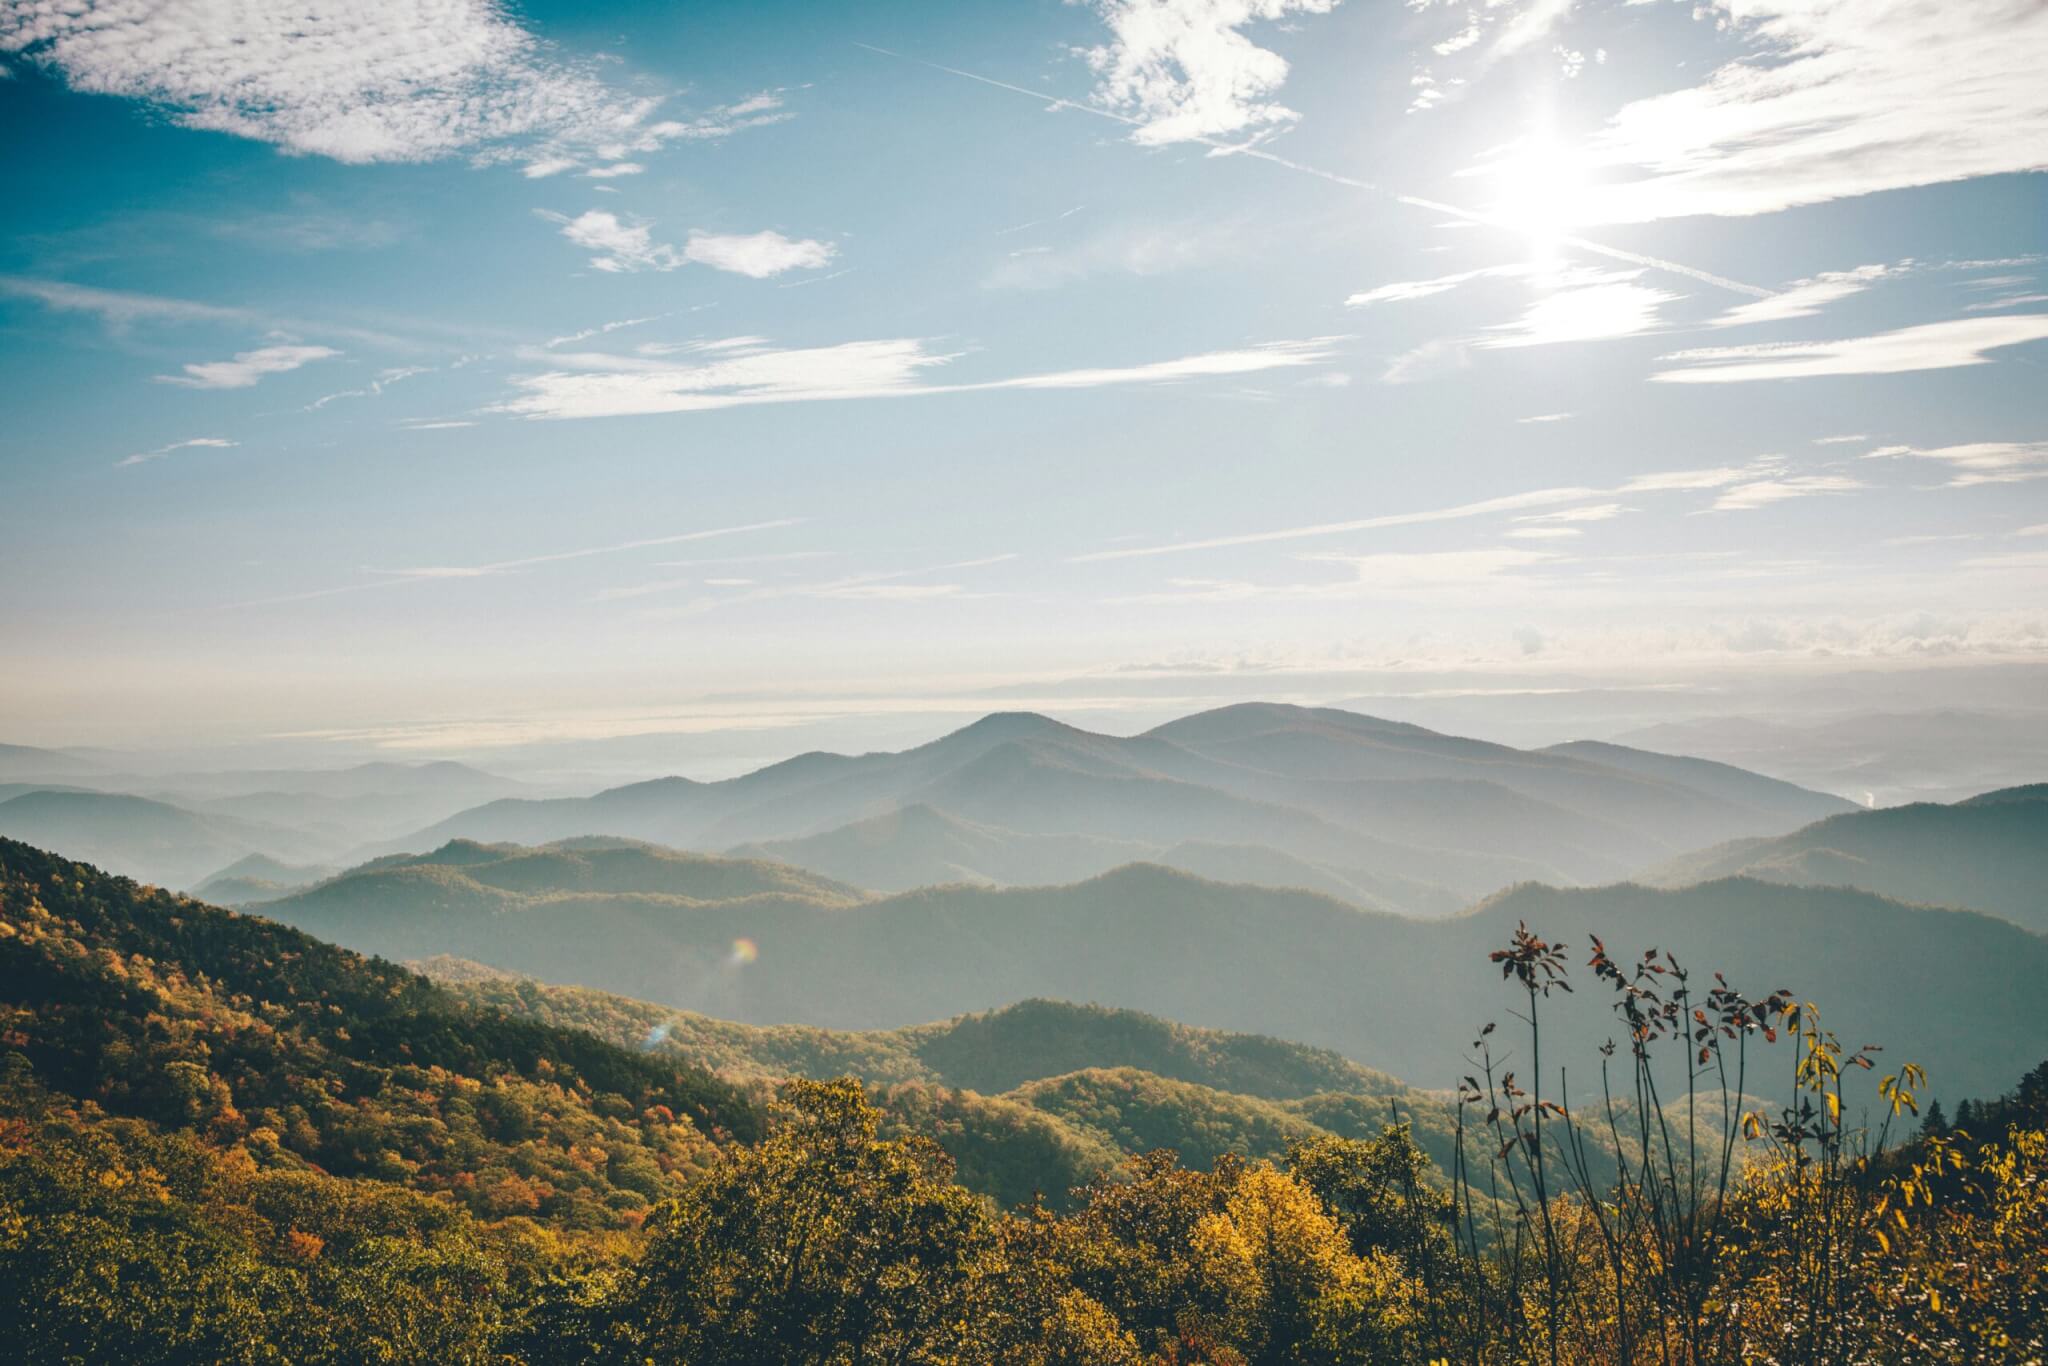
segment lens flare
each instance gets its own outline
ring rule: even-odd
[[[741,937],[733,941],[729,960],[736,965],[746,965],[755,962],[759,956],[758,945],[750,938]]]

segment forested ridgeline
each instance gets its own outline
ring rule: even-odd
[[[12,1350],[26,1361],[497,1361],[1155,1363],[2026,1361],[2040,1358],[2048,1232],[2048,1068],[1999,1101],[1972,1103],[1970,1134],[1915,1117],[1918,1070],[1835,1040],[1809,1003],[1776,989],[1749,998],[1654,951],[1626,958],[1556,947],[1523,930],[1469,969],[1497,980],[1499,1030],[1472,1030],[1472,1073],[1440,1111],[1466,1135],[1439,1171],[1403,1123],[1277,1136],[1268,1157],[1118,1157],[1064,1201],[1006,1207],[961,1185],[948,1152],[854,1082],[788,1081],[770,1106],[661,1050],[628,1050],[580,1029],[508,1014],[270,923],[207,908],[12,844],[0,844],[0,1298]],[[933,1025],[872,1046],[933,1095],[988,1063]],[[1225,1041],[1130,1025],[1157,1064],[1246,1085]],[[1557,1057],[1543,1031],[1586,1011],[1611,1016],[1612,1056]],[[1565,1065],[1602,1075],[1618,1109],[1541,1083]],[[1019,1083],[1010,1098],[1073,1088],[1083,1069]],[[1022,1022],[1047,1039],[1072,1029],[1041,1011]],[[950,1028],[998,1036],[1002,1015]],[[1200,1080],[1151,1079],[1230,1096]]]

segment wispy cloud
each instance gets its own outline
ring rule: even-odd
[[[473,579],[517,572],[535,567],[664,546],[800,526],[807,519],[796,517],[623,541],[599,546],[537,554],[471,565],[434,565],[392,569],[367,569],[373,579],[311,591],[230,604],[234,607],[264,606],[303,601],[424,582]]]
[[[1426,298],[1490,278],[1526,279],[1533,293],[1520,318],[1468,336],[1438,339],[1397,357],[1383,377],[1389,383],[1405,383],[1467,364],[1467,348],[1497,349],[1600,340],[1640,334],[1660,326],[1660,308],[1685,296],[1640,283],[1644,270],[1604,271],[1557,264],[1518,262],[1411,281],[1395,282],[1347,297],[1346,306],[1361,307]]]
[[[1435,378],[1468,367],[1471,363],[1468,339],[1461,337],[1432,339],[1392,357],[1381,374],[1381,382],[1391,384],[1407,384]]]
[[[1515,419],[1520,424],[1547,424],[1570,420],[1575,414],[1568,412],[1551,413],[1532,415]]]
[[[233,389],[253,386],[266,376],[293,371],[309,363],[342,355],[332,348],[314,345],[275,345],[238,353],[231,360],[185,364],[181,375],[160,375],[155,377],[159,382],[199,389]]]
[[[717,587],[750,585],[755,581],[743,579],[669,577],[604,589],[594,595],[592,601],[619,601],[680,592],[699,586]],[[836,552],[814,550],[731,556],[701,557],[656,562],[652,567],[669,569],[688,568],[692,569],[777,564],[831,558]]]
[[[2019,0],[1947,0],[1939,5],[1849,3],[1845,0],[1712,0],[1716,17],[1755,44],[1755,55],[1721,66],[1696,85],[1632,103],[1621,110],[1597,140],[1596,154],[1608,164],[1642,170],[1588,196],[1589,221],[1622,222],[1705,214],[1745,216],[1886,190],[2048,168],[2048,82],[2042,81],[2040,53],[2048,46],[2048,8]]]
[[[1659,326],[1659,308],[1684,296],[1639,283],[1640,272],[1572,272],[1533,299],[1518,320],[1490,328],[1471,344],[1490,349],[1523,347],[1618,338],[1638,334]]]
[[[1013,251],[999,261],[983,281],[987,287],[1002,289],[1047,289],[1102,275],[1159,276],[1196,267],[1228,251],[1240,235],[1237,224],[1213,219],[1175,222],[1128,222],[1103,224],[1072,243],[1059,247],[1039,246]]]
[[[1348,576],[1307,581],[1265,582],[1245,579],[1179,578],[1170,579],[1166,590],[1119,596],[1111,601],[1128,605],[1204,604],[1265,600],[1322,601],[1398,596],[1408,599],[1445,592],[1489,591],[1518,571],[1564,562],[1556,552],[1517,546],[1503,546],[1460,550],[1380,553],[1363,555],[1314,555],[1298,557],[1302,562],[1348,570]]]
[[[2048,441],[2029,442],[1980,442],[1929,448],[1895,445],[1866,452],[1865,459],[1912,459],[1930,461],[1947,467],[1951,474],[1947,482],[1951,487],[2020,482],[2048,477]]]
[[[655,321],[671,315],[658,314],[613,321],[549,339],[545,344],[547,348],[553,348]]]
[[[1390,514],[1265,531],[1242,533],[1159,545],[1102,550],[1071,557],[1069,562],[1086,563],[1139,558],[1167,554],[1309,539],[1360,531],[1465,519],[1598,497],[1601,489],[1562,487],[1532,491],[1438,509]]]
[[[688,364],[652,357],[558,355],[551,358],[576,366],[514,380],[523,393],[495,409],[528,418],[560,419],[689,412],[756,404],[967,393],[1012,389],[1068,389],[1157,384],[1315,365],[1330,359],[1334,338],[1285,341],[1129,366],[1069,370],[950,385],[927,382],[923,375],[958,358],[953,354],[928,351],[922,339],[906,338],[851,342],[814,348],[778,349],[755,337],[697,344]]]
[[[15,277],[0,277],[0,292],[35,299],[53,310],[94,314],[111,329],[122,330],[139,321],[251,323],[258,320],[253,311],[174,298],[123,291],[106,290],[64,282]]]
[[[184,126],[230,134],[348,163],[425,161],[460,154],[479,161],[523,160],[543,173],[591,158],[609,163],[673,140],[725,136],[738,128],[782,117],[777,96],[763,95],[690,121],[656,120],[661,97],[621,94],[600,78],[594,65],[567,62],[488,0],[390,0],[372,5],[287,6],[234,4],[221,0],[78,0],[62,5],[12,6],[0,19],[0,48],[61,72],[73,89],[141,100],[169,111]]]
[[[1031,220],[996,230],[995,236],[1005,236],[1034,229],[1063,221],[1083,211],[1086,205],[1076,205],[1050,217]]]
[[[1680,367],[1652,374],[1652,380],[1673,383],[1720,383],[1846,375],[1899,373],[1988,364],[1991,351],[2048,338],[2048,313],[1958,319],[1918,325],[1875,335],[1821,342],[1777,343],[1692,349],[1659,358]]]
[[[768,278],[793,269],[816,269],[832,261],[835,247],[812,239],[790,239],[773,230],[743,235],[726,235],[692,231],[682,249],[653,239],[651,221],[623,219],[610,211],[591,209],[573,219],[543,210],[539,216],[560,224],[563,237],[594,253],[589,263],[595,269],[609,273],[673,270],[692,262],[758,279]]]
[[[230,448],[239,444],[235,441],[212,437],[203,437],[174,442],[146,451],[131,454],[115,462],[117,468],[134,466],[160,459],[177,451],[192,448]]]
[[[1348,307],[1366,307],[1381,303],[1407,301],[1429,297],[1454,290],[1466,284],[1485,279],[1524,276],[1536,269],[1528,263],[1511,263],[1480,268],[1419,280],[1393,282],[1352,294],[1344,300]]]
[[[690,617],[712,611],[780,599],[797,598],[851,601],[885,601],[908,602],[971,596],[965,585],[957,583],[915,584],[906,581],[1005,564],[1020,558],[1016,553],[1008,552],[898,570],[864,572],[786,584],[758,586],[731,593],[702,597],[674,608],[661,609],[656,615],[667,617]]]
[[[1621,503],[1610,502],[1572,507],[1554,511],[1517,516],[1514,520],[1520,523],[1582,523],[1612,520],[1631,510]]]
[[[1278,20],[1292,14],[1328,14],[1337,0],[1094,0],[1093,7],[1112,32],[1110,41],[1083,53],[1098,79],[1096,99],[1135,123],[1132,140],[1148,146],[1221,137],[1258,136],[1297,120],[1300,115],[1273,99],[1286,80],[1289,65],[1276,53],[1256,45],[1240,31],[1254,22]]]
[[[1738,484],[1724,491],[1711,506],[1711,511],[1735,511],[1750,510],[1789,500],[1816,495],[1852,491],[1867,487],[1861,481],[1842,475],[1811,475],[1786,477]]]
[[[316,334],[390,350],[413,351],[424,349],[420,341],[384,332],[314,320],[277,316],[257,309],[213,304],[167,296],[103,289],[60,281],[0,275],[0,294],[34,299],[52,310],[93,315],[113,334],[123,334],[138,323],[188,324],[225,323],[293,334]]]
[[[1770,298],[1752,301],[1732,307],[1710,321],[1709,326],[1723,327],[1785,321],[1816,315],[1827,305],[1865,290],[1878,281],[1899,272],[1899,267],[1871,264],[1844,271],[1827,272],[1795,282]]]
[[[1714,490],[1774,473],[1782,467],[1776,460],[1768,459],[1746,465],[1663,472],[1634,477],[1615,488],[1561,487],[1534,490],[1440,508],[1378,515],[1364,518],[1229,535],[1157,545],[1108,549],[1070,557],[1069,563],[1096,562],[1299,540],[1363,531],[1458,520],[1583,502],[1624,493]]]
[[[306,406],[304,411],[317,411],[343,399],[380,396],[389,386],[431,371],[430,367],[395,367],[383,371],[368,384],[360,388],[340,391],[322,396]]]
[[[1576,0],[1528,0],[1517,10],[1511,7],[1504,11],[1510,15],[1491,46],[1491,54],[1496,57],[1506,56],[1535,46],[1549,39],[1573,8]],[[1576,75],[1583,56],[1559,47],[1554,50],[1565,59],[1567,74]]]

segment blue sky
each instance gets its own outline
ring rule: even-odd
[[[725,729],[855,741],[866,722],[984,710],[989,698],[1113,714],[1133,687],[1157,708],[1234,694],[1342,697],[1372,680],[1627,679],[1655,689],[1715,676],[2038,661],[2048,629],[2048,11],[2017,0],[1421,3],[1213,0],[927,5],[496,5],[470,0],[295,6],[293,23],[226,0],[0,0],[0,348],[9,412],[0,429],[0,701],[10,741],[172,743],[277,740],[418,754]]]

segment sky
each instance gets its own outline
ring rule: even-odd
[[[1003,4],[316,2],[285,8],[219,0],[0,0],[0,739],[28,744],[253,745],[419,757],[670,740],[713,766],[816,742],[844,748],[1002,705],[1135,717],[1232,698],[1690,689],[1880,676],[2038,678],[2048,650],[2048,46],[2048,9],[2033,0],[1407,0],[1016,0]]]

